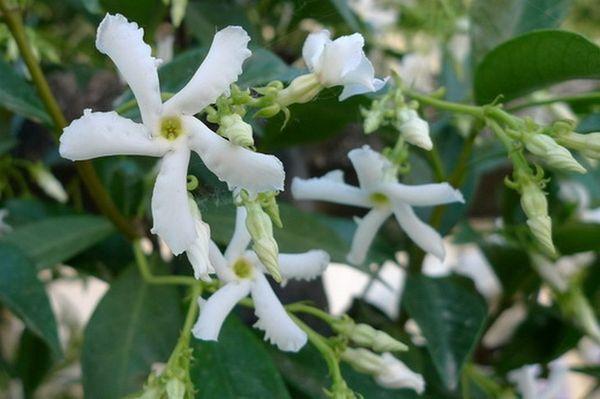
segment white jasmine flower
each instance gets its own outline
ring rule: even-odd
[[[343,172],[339,170],[333,171],[320,178],[304,179],[294,178],[292,185],[292,193],[296,199],[321,200],[371,209],[358,223],[348,258],[351,263],[358,264],[362,263],[377,232],[386,219],[394,214],[400,226],[419,247],[441,259],[446,256],[441,235],[419,219],[411,206],[431,206],[456,202],[464,202],[462,194],[447,183],[410,186],[398,182],[392,164],[381,154],[372,150],[368,145],[364,147],[350,151],[348,155],[358,176],[359,188],[346,184],[343,179]]]
[[[98,28],[96,43],[97,48],[112,59],[132,90],[139,106],[143,124],[119,116],[116,112],[93,112],[86,110],[81,118],[72,122],[61,136],[60,152],[63,157],[76,161],[104,156],[125,154],[163,157],[152,196],[153,232],[163,238],[173,253],[180,254],[194,243],[199,233],[187,200],[186,179],[190,151],[196,152],[207,166],[220,180],[228,183],[230,189],[243,188],[252,193],[283,189],[284,172],[281,162],[273,156],[256,153],[231,143],[212,131],[193,116],[226,92],[242,71],[242,62],[252,54],[247,48],[249,37],[241,27],[230,26],[216,33],[206,58],[185,87],[163,104],[161,100],[157,69],[160,61],[151,56],[151,49],[143,40],[143,30],[120,15],[107,15]]]
[[[12,231],[12,227],[8,224],[7,224],[5,220],[9,213],[7,209],[0,209],[0,236],[1,236]]]
[[[516,385],[517,389],[524,399],[555,399],[563,397],[567,387],[567,382],[568,366],[563,362],[559,360],[549,364],[550,372],[547,380],[538,378],[541,372],[541,365],[526,365],[519,369],[512,371],[508,374],[508,379]]]
[[[305,41],[302,52],[303,58],[310,72],[314,73],[321,84],[325,87],[345,86],[339,98],[341,101],[354,95],[378,91],[385,85],[387,79],[378,79],[374,77],[374,69],[371,63],[363,51],[364,39],[360,33],[340,37],[332,41],[330,31],[323,30],[318,32],[310,34]]]
[[[223,322],[236,303],[249,294],[252,296],[258,320],[254,326],[265,331],[265,338],[282,350],[296,352],[306,344],[307,336],[291,319],[277,298],[265,276],[266,269],[253,251],[245,251],[251,239],[245,227],[246,211],[244,207],[238,207],[234,234],[224,254],[222,254],[212,240],[209,255],[219,279],[226,284],[218,290],[205,302],[201,300],[201,309],[199,317],[192,331],[195,337],[204,340],[217,340]],[[329,262],[329,254],[320,250],[314,250],[297,254],[279,254],[280,273],[284,279],[313,279],[321,274]]]
[[[409,388],[417,392],[418,394],[422,394],[425,388],[425,382],[422,375],[416,373],[411,370],[402,362],[390,353],[386,352],[381,355],[382,366],[378,374],[374,376],[377,384],[384,387],[394,389]]]
[[[378,79],[374,77],[374,69],[371,63],[363,51],[364,39],[360,33],[340,37],[332,41],[330,32],[326,30],[321,31],[309,34],[303,46],[302,55],[310,73],[294,79],[287,88],[281,91],[278,98],[278,102],[283,105],[288,105],[294,103],[304,103],[313,99],[319,92],[323,88],[338,86],[344,87],[339,98],[340,102],[354,95],[378,91],[384,86],[388,79]]]

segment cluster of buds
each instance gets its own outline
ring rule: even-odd
[[[583,155],[589,158],[600,160],[600,132],[595,132],[584,134],[574,132],[574,127],[572,121],[556,121],[551,132],[551,133],[558,143],[563,146],[579,152]]]
[[[548,214],[548,203],[543,189],[546,182],[543,177],[543,170],[538,167],[536,173],[532,174],[529,169],[517,168],[514,173],[515,181],[505,180],[505,183],[510,187],[520,192],[521,196],[520,200],[522,209],[527,217],[527,224],[536,240],[547,255],[554,256],[556,253],[552,238],[552,221]]]
[[[269,213],[276,214],[276,219],[281,223],[278,212],[273,206],[271,202],[259,197],[252,198],[246,191],[241,191],[240,195],[241,203],[245,208],[247,212],[246,223],[246,228],[252,239],[252,248],[262,263],[267,269],[276,282],[282,282],[278,259],[279,253],[278,245],[273,236],[273,223]],[[271,205],[267,207],[269,214],[264,210],[261,202],[266,202]]]

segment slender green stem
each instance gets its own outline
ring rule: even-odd
[[[198,297],[202,294],[203,286],[200,284],[196,284],[191,287],[190,302],[182,330],[179,340],[178,345],[181,344],[187,347],[188,346],[192,328],[195,321],[197,317],[198,311]]]
[[[300,312],[312,315],[319,318],[328,323],[331,323],[337,321],[337,318],[322,310],[318,308],[301,303],[295,303],[284,306],[288,312]]]
[[[202,282],[197,280],[192,277],[171,275],[167,276],[157,276],[152,274],[147,259],[142,250],[139,239],[133,242],[133,249],[136,262],[139,271],[145,281],[150,284],[173,285],[186,285],[194,287],[198,286],[202,287]]]
[[[516,105],[508,109],[508,110],[512,112],[535,106],[546,105],[559,102],[566,102],[591,101],[600,101],[600,92],[591,92],[580,94],[568,95],[536,100],[529,101],[522,104]]]
[[[30,74],[32,81],[38,92],[39,96],[54,124],[54,136],[57,141],[67,122],[55,98],[27,39],[19,10],[10,9],[4,0],[0,0],[0,10],[3,14],[5,22],[12,34]],[[137,231],[120,212],[102,185],[90,161],[79,161],[74,164],[91,197],[100,211],[109,218],[112,222],[128,239],[132,240],[140,235]]]
[[[341,373],[337,356],[325,338],[311,328],[293,314],[288,312],[290,317],[307,335],[310,342],[320,352],[327,364],[334,386],[339,385],[345,385],[345,381]]]
[[[469,105],[447,101],[432,97],[412,90],[413,89],[403,88],[402,91],[407,96],[419,101],[421,103],[429,105],[439,109],[470,115],[479,118],[483,118],[485,114],[483,107]]]

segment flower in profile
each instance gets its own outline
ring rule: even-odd
[[[140,109],[142,124],[120,116],[115,112],[93,112],[86,110],[83,116],[66,127],[61,137],[60,154],[65,158],[76,161],[111,155],[139,155],[163,157],[152,195],[153,233],[158,234],[175,254],[180,254],[195,243],[203,229],[198,229],[188,202],[186,186],[187,169],[191,150],[199,155],[208,169],[232,189],[243,188],[252,193],[283,189],[284,172],[281,162],[274,156],[256,153],[232,143],[212,131],[193,115],[215,102],[220,95],[228,92],[230,86],[242,72],[242,64],[251,54],[247,47],[250,38],[241,27],[230,26],[216,33],[206,58],[187,84],[166,102],[162,104],[157,69],[160,61],[151,56],[151,48],[143,40],[143,30],[120,15],[107,15],[98,28],[96,46],[99,51],[109,56],[131,88]],[[209,236],[205,234],[202,238],[207,246]]]
[[[250,236],[245,227],[246,209],[238,206],[234,234],[223,255],[211,240],[210,258],[218,277],[225,284],[206,301],[200,300],[201,312],[192,331],[195,337],[202,340],[217,340],[223,322],[236,303],[249,294],[252,296],[258,320],[254,326],[265,331],[265,338],[282,350],[295,352],[304,346],[308,337],[290,318],[276,296],[265,276],[266,270],[254,252],[245,250],[250,242]],[[329,254],[320,250],[312,250],[304,253],[294,254],[279,254],[279,262],[281,274],[284,279],[309,280],[318,277],[329,263]]]
[[[368,145],[349,152],[348,156],[357,174],[359,187],[349,185],[344,182],[342,170],[335,170],[319,178],[304,179],[294,178],[292,185],[292,194],[296,199],[319,200],[371,209],[358,223],[358,227],[354,235],[348,261],[354,264],[360,264],[364,262],[370,246],[377,232],[385,220],[393,214],[401,227],[414,242],[425,251],[443,260],[445,253],[442,238],[434,229],[420,220],[413,210],[411,206],[431,206],[456,202],[464,202],[462,194],[446,183],[409,186],[398,182],[393,165],[381,154],[372,150]]]
[[[357,33],[332,40],[330,32],[326,30],[309,34],[303,46],[302,53],[304,61],[308,68],[310,73],[294,79],[287,88],[281,91],[279,98],[280,104],[285,105],[308,102],[314,98],[322,88],[327,88],[337,86],[343,86],[343,90],[338,100],[342,101],[352,96],[365,93],[378,91],[386,84],[387,79],[378,79],[374,77],[374,70],[373,66],[363,51],[364,39],[362,35]]]

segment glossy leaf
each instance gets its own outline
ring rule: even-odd
[[[528,33],[505,42],[488,53],[476,69],[474,85],[476,102],[480,104],[489,103],[499,96],[503,95],[503,101],[507,101],[541,88],[567,80],[581,78],[600,79],[600,47],[578,34],[570,32],[554,30],[548,30]]]
[[[598,250],[600,243],[600,223],[593,223],[574,222],[557,227],[555,230],[554,240],[561,254],[566,255],[582,252]]]
[[[458,386],[461,370],[473,350],[481,335],[486,315],[486,305],[481,297],[468,291],[451,278],[432,278],[418,275],[409,277],[406,283],[403,304],[411,318],[415,320],[427,342],[427,347],[437,371],[444,383],[449,389],[453,390]]]
[[[141,389],[154,363],[166,361],[174,347],[183,321],[180,298],[176,288],[171,286],[151,285],[144,282],[135,268],[131,267],[116,280],[97,307],[85,331],[82,355],[83,384],[85,397],[91,399],[109,399],[120,398]]]
[[[21,249],[34,263],[38,270],[67,260],[109,236],[114,231],[114,227],[102,217],[87,215],[71,215],[65,216],[50,217],[39,221],[26,224],[1,238],[0,242],[10,243]]]
[[[555,28],[559,26],[570,8],[571,0],[476,0],[471,4],[470,13],[472,25],[471,34],[471,40],[473,51],[473,60],[478,63],[488,52],[501,43],[513,37],[533,30]]]
[[[22,76],[18,75],[13,68],[4,61],[0,59],[0,105],[18,114],[31,119],[49,124],[51,121],[36,93],[32,86],[29,85]]]
[[[236,399],[240,398],[251,399],[273,398],[286,399],[290,397],[279,373],[271,361],[263,343],[245,326],[235,316],[230,316],[226,321],[220,333],[219,342],[193,340],[193,359],[191,373],[192,381],[198,390],[196,399]]]
[[[22,320],[30,331],[43,340],[51,349],[55,355],[60,355],[62,352],[59,340],[56,322],[44,285],[38,280],[35,265],[17,248],[7,243],[0,243],[0,301]]]

